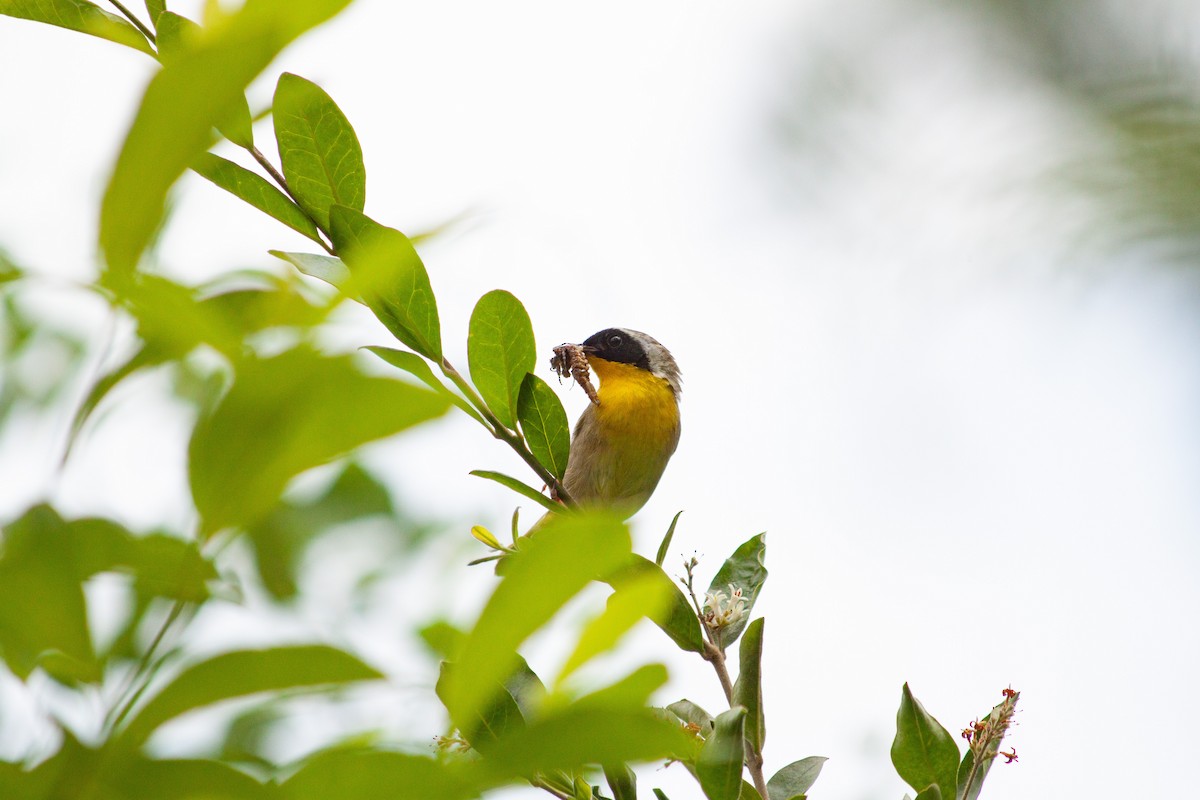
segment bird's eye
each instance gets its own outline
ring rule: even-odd
[[[623,341],[622,337],[618,335],[614,335],[609,337],[608,342],[609,347],[614,348],[618,348],[622,345]]]

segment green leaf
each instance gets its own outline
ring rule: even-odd
[[[953,797],[956,789],[959,754],[954,738],[921,706],[906,682],[903,687],[901,704],[897,714],[897,732],[891,748],[891,758],[898,775],[915,790],[923,793],[932,783],[945,790],[941,794],[946,797]]]
[[[299,347],[267,359],[247,359],[240,364],[233,386],[212,415],[198,422],[189,447],[189,473],[193,496],[202,519],[202,532],[206,537],[227,526],[251,524],[270,511],[291,478],[366,443],[390,435],[444,413],[449,403],[436,395],[398,381],[362,374],[349,356],[325,357]]]
[[[662,790],[655,788],[652,790],[657,800],[670,800]]]
[[[351,280],[344,290],[350,296],[359,296],[394,336],[412,349],[434,361],[440,361],[442,356],[440,325],[435,297],[424,265],[407,237],[400,231],[380,225],[356,210],[335,204],[330,210],[331,235],[339,254],[351,270]]]
[[[737,680],[734,686],[733,703],[745,707],[747,711],[745,726],[746,739],[755,752],[761,753],[765,740],[765,722],[761,684],[761,663],[763,640],[764,618],[760,617],[749,624],[741,641],[739,652],[739,671]]]
[[[769,800],[791,800],[805,795],[817,779],[824,764],[828,759],[824,757],[807,757],[787,765],[774,774],[768,782],[768,790]]]
[[[445,620],[437,620],[422,627],[417,632],[421,639],[431,652],[444,660],[451,661],[456,660],[466,637],[466,633]]]
[[[150,19],[151,27],[157,28],[158,22],[158,17],[166,8],[165,0],[145,0],[145,6]]]
[[[67,525],[51,507],[41,505],[31,509],[4,529],[3,551],[0,555],[0,652],[11,671],[23,680],[52,654],[58,656],[52,662],[54,678],[64,681],[98,681],[102,676],[93,651],[80,575],[71,558],[71,535]]]
[[[157,41],[159,57],[164,65],[174,63],[203,38],[204,32],[201,26],[187,18],[164,10],[157,18]],[[253,135],[250,109],[243,94],[231,116],[216,126],[227,139],[241,147],[248,148],[253,147]]]
[[[522,382],[518,398],[517,414],[521,429],[530,450],[540,463],[561,481],[564,477],[570,449],[570,429],[565,411],[557,395],[546,382],[529,372]]]
[[[158,800],[199,800],[203,798],[221,798],[225,800],[266,800],[273,795],[267,786],[226,764],[210,760],[153,759],[137,757],[125,762],[106,783],[114,798],[154,798]]]
[[[246,527],[246,536],[253,546],[256,565],[264,587],[275,599],[284,600],[295,596],[298,592],[297,579],[307,549],[312,542],[332,527],[369,517],[386,518],[399,533],[419,532],[410,521],[401,519],[388,491],[377,478],[352,461],[347,464],[325,492],[311,499],[281,501],[263,519]]]
[[[705,741],[696,759],[695,768],[702,789],[708,800],[737,800],[741,789],[744,752],[744,727],[746,711],[743,707],[734,707],[715,718],[713,731]]]
[[[160,71],[150,82],[124,144],[104,195],[100,223],[100,244],[114,279],[128,278],[161,221],[167,192],[188,166],[209,147],[211,127],[233,118],[244,99],[244,89],[290,41],[339,12],[350,0],[260,0],[246,4],[213,34],[208,36]]]
[[[494,481],[536,502],[551,511],[562,514],[566,512],[566,508],[552,500],[531,487],[516,479],[498,472],[483,470],[474,470],[469,474]]]
[[[604,514],[555,516],[507,560],[507,570],[465,642],[458,665],[447,684],[444,699],[452,720],[461,728],[468,726],[478,710],[490,701],[497,683],[513,672],[517,662],[516,648],[544,624],[568,601],[592,581],[602,578],[629,557],[631,547],[628,530],[618,521]]]
[[[225,653],[187,668],[144,705],[120,735],[122,742],[131,747],[139,746],[162,724],[189,711],[221,701],[263,692],[316,687],[380,679],[383,675],[354,656],[336,648],[320,645],[278,647],[262,650],[248,650]]]
[[[932,784],[918,794],[914,800],[942,800],[943,796],[938,785]]]
[[[591,707],[587,708],[569,707],[561,712],[538,720],[498,742],[483,764],[484,769],[496,776],[526,777],[538,772],[575,769],[589,763],[614,764],[651,761],[681,756],[689,752],[690,738],[677,726],[658,718],[646,710],[617,710]]]
[[[487,754],[495,743],[505,736],[525,727],[526,721],[514,696],[501,682],[493,686],[493,691],[488,702],[484,704],[466,724],[457,726],[465,739],[480,753]],[[445,702],[446,693],[453,681],[457,665],[443,662],[436,687],[437,695]]]
[[[761,533],[744,542],[724,563],[710,585],[709,592],[721,591],[729,593],[731,585],[742,590],[745,603],[744,613],[741,619],[720,630],[719,643],[724,650],[736,640],[748,623],[754,605],[768,574],[764,565],[765,551],[765,533]]]
[[[310,254],[269,250],[270,254],[293,265],[302,273],[319,279],[337,288],[341,289],[350,283],[350,271],[340,258],[315,254]]]
[[[740,789],[739,796],[739,800],[763,800],[753,785],[743,779]]]
[[[340,205],[362,212],[365,203],[366,175],[361,146],[349,121],[327,93],[315,84],[294,74],[284,73],[278,81],[273,101],[273,120],[284,176],[293,195],[304,209],[324,230],[330,231],[330,206]]]
[[[480,414],[460,395],[452,390],[436,377],[427,361],[415,353],[379,346],[368,346],[364,348],[390,364],[411,374],[436,391],[444,396],[460,409],[490,429]]]
[[[611,684],[578,698],[573,705],[577,708],[593,707],[618,710],[641,709],[646,706],[651,695],[665,684],[669,677],[665,666],[658,664],[647,664],[636,669],[631,673]]]
[[[645,574],[651,575],[664,587],[663,592],[669,599],[665,608],[650,618],[683,650],[700,653],[704,651],[705,641],[695,612],[688,600],[672,579],[658,566],[638,555],[633,555],[623,570],[610,578],[609,582],[615,588],[623,582]]]
[[[192,165],[192,169],[203,177],[298,232],[317,242],[321,241],[316,227],[312,220],[282,192],[264,178],[232,162],[210,153],[204,153]]]
[[[536,367],[536,347],[531,322],[525,308],[515,296],[503,290],[494,290],[484,295],[475,306],[469,323],[468,358],[472,380],[489,407],[502,424],[511,429],[515,428],[518,399],[525,376]],[[551,390],[550,395],[558,400]]]
[[[665,707],[670,711],[685,722],[694,725],[698,728],[701,735],[707,736],[715,719],[706,711],[698,705],[687,699],[683,699]]]
[[[306,760],[299,771],[283,783],[278,794],[279,800],[332,800],[336,798],[353,798],[359,800],[465,800],[479,796],[479,788],[469,779],[463,777],[464,770],[452,760],[442,761],[422,756],[376,750],[357,750],[338,748],[319,753]]]
[[[44,23],[84,33],[128,46],[153,56],[154,52],[144,35],[135,27],[117,15],[104,11],[92,3],[81,0],[0,0],[0,14]]]
[[[602,767],[608,785],[613,794],[613,800],[637,800],[636,775],[625,763]]]
[[[668,588],[651,573],[643,573],[621,583],[609,599],[604,611],[589,622],[582,631],[574,649],[566,661],[556,681],[560,683],[581,666],[597,656],[612,649],[625,634],[638,622],[644,618],[660,617],[669,602]]]
[[[673,518],[665,535],[657,551],[655,562],[657,566],[661,567],[673,537],[677,523],[683,511],[681,509]]]

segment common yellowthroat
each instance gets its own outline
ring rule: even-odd
[[[679,368],[668,350],[648,334],[624,328],[607,328],[587,338],[579,348],[600,381],[597,404],[590,404],[577,421],[563,484],[570,497],[581,506],[611,508],[627,519],[643,506],[654,491],[680,438],[679,398],[682,386]]]

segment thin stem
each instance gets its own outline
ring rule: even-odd
[[[170,628],[182,613],[187,603],[181,600],[176,600],[166,618],[132,674],[126,686],[118,696],[117,701],[107,716],[106,726],[110,732],[115,731],[128,715],[148,684],[144,684],[136,690],[132,688],[146,672],[157,650]],[[121,698],[125,698],[123,703]]]
[[[577,506],[558,479],[544,467],[528,449],[520,435],[510,430],[498,420],[474,389],[447,359],[443,358],[441,362],[442,371],[460,390],[485,418],[491,426],[493,436],[509,444],[517,453],[551,489],[554,497],[568,507],[573,508]]]
[[[256,146],[252,144],[245,148],[255,160],[293,201],[308,218],[312,221],[319,231],[329,236],[328,232],[323,230],[318,222],[309,215],[292,192],[285,178]],[[326,252],[333,256],[337,255],[334,249],[322,239],[318,238],[318,242]]]
[[[156,37],[154,33],[122,4],[117,0],[110,0],[111,4],[115,7],[152,43],[156,45]]]
[[[712,664],[727,699],[732,708],[733,702],[733,685],[726,664],[725,654],[717,645],[710,642],[706,644],[702,657]],[[750,773],[756,789],[763,800],[767,800],[768,796],[766,783],[763,771],[763,759],[761,753],[754,748],[748,740],[744,742],[745,758],[745,764]]]

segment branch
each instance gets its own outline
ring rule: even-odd
[[[533,470],[551,490],[554,497],[570,508],[578,508],[576,504],[556,477],[545,468],[527,448],[522,437],[518,433],[511,431],[498,420],[475,390],[447,359],[443,358],[440,365],[444,375],[452,381],[484,417],[490,425],[489,429],[494,437],[507,443]]]
[[[322,229],[318,221],[312,217],[295,196],[288,185],[285,178],[274,166],[257,147],[252,144],[245,148],[257,162],[280,187],[285,194],[293,200],[302,213],[312,221],[315,227],[332,240],[330,233]],[[318,238],[319,243],[332,257],[337,255],[334,249],[322,239]]]
[[[117,0],[110,0],[111,4],[115,7],[153,44],[156,44],[156,37],[154,33],[122,4]]]

